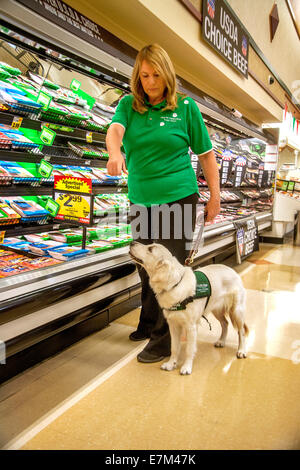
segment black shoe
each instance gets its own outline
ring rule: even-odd
[[[146,339],[150,337],[150,335],[146,335],[145,333],[141,332],[138,330],[136,330],[129,335],[129,339],[132,341],[141,341]]]
[[[137,359],[139,362],[146,363],[153,363],[161,361],[170,355],[171,354],[167,355],[156,353],[151,353],[145,350],[143,350],[138,354]]]

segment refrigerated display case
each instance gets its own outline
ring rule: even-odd
[[[0,339],[5,346],[5,365],[0,370],[1,382],[90,333],[106,326],[116,318],[140,305],[140,281],[137,271],[128,254],[128,245],[131,239],[126,217],[128,206],[126,177],[110,178],[106,172],[107,153],[105,147],[105,133],[118,102],[123,95],[129,92],[130,63],[105,53],[100,54],[101,59],[88,57],[83,41],[70,42],[70,32],[60,31],[59,44],[46,42],[44,32],[40,31],[40,42],[37,41],[37,30],[32,34],[20,28],[20,20],[15,21],[7,16],[0,25],[0,94],[0,192],[0,230],[5,232],[0,248],[3,254],[2,272],[0,280]],[[225,106],[202,93],[179,77],[180,89],[195,99],[203,115],[209,131],[220,168],[221,181],[222,212],[214,223],[205,226],[202,244],[193,263],[194,267],[233,253],[235,249],[235,221],[255,215],[260,232],[271,226],[273,195],[272,183],[275,175],[266,175],[263,168],[265,147],[271,137],[246,120],[234,118]],[[67,219],[58,220],[46,202],[53,199],[53,174],[92,179],[93,223],[86,227]],[[190,155],[198,179],[201,202],[205,203],[210,194],[196,156]],[[42,140],[42,128],[55,132],[51,145]],[[41,159],[52,166],[52,172],[49,176],[39,172]],[[85,234],[84,252],[77,256]],[[14,262],[19,256],[22,262]]]

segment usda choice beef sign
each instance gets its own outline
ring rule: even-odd
[[[236,247],[237,261],[239,264],[255,251],[259,251],[259,238],[257,222],[255,216],[252,217],[245,220],[237,221],[233,221],[236,231]]]
[[[249,39],[248,35],[241,26],[234,14],[228,8],[222,0],[202,0],[203,20],[202,25],[202,37],[228,62],[241,74],[248,78],[248,61]]]

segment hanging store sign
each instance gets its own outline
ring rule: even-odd
[[[202,0],[202,7],[203,20],[202,25],[202,37],[207,42],[233,67],[246,78],[248,78],[248,63],[249,41],[249,36],[242,27],[238,19],[222,0]]]
[[[236,230],[236,245],[237,261],[239,264],[255,251],[259,251],[259,238],[257,222],[255,216],[246,220],[234,221],[234,225]]]

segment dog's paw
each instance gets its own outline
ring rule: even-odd
[[[217,348],[223,348],[225,345],[225,341],[221,341],[219,340],[213,345]]]
[[[162,370],[171,371],[175,369],[177,365],[176,361],[170,361],[163,363],[161,366],[161,368]]]
[[[190,375],[192,372],[192,366],[187,365],[183,365],[180,370],[180,374],[183,375]]]
[[[243,351],[237,351],[236,355],[237,357],[237,358],[241,359],[242,358],[246,358],[247,356],[245,352]]]

